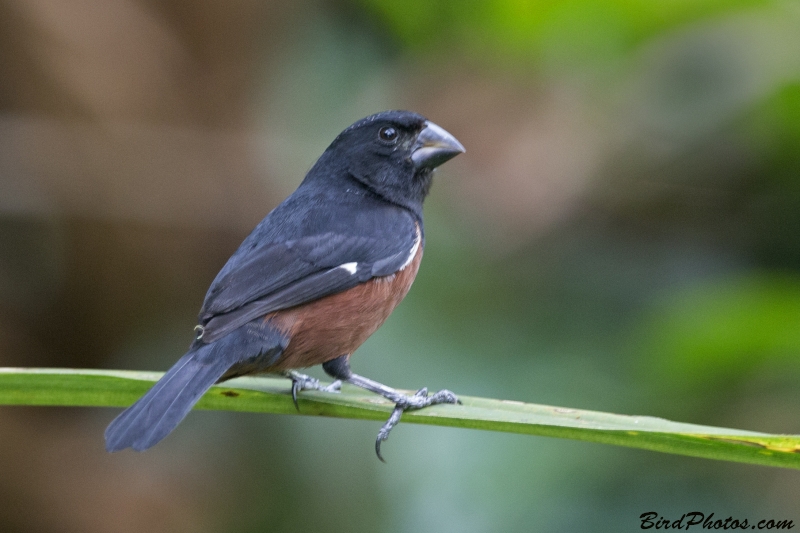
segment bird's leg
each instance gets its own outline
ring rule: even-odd
[[[381,395],[394,403],[395,407],[389,418],[378,433],[375,446],[377,457],[385,463],[380,451],[381,443],[388,439],[390,431],[400,422],[403,411],[419,409],[432,405],[444,403],[454,404],[460,403],[456,395],[450,391],[445,389],[429,395],[427,388],[422,388],[412,395],[402,394],[396,390],[357,374],[351,374],[349,378],[345,380],[349,383]]]
[[[297,393],[303,390],[318,390],[324,392],[340,392],[342,382],[338,379],[329,385],[325,386],[321,385],[318,379],[312,377],[295,371],[288,371],[283,373],[284,376],[292,380],[292,386],[291,391],[294,404],[299,412],[299,407],[297,397]]]
[[[380,452],[381,443],[388,439],[390,431],[398,424],[404,411],[418,409],[437,404],[446,403],[452,404],[461,403],[455,394],[448,390],[442,390],[428,396],[427,388],[422,388],[412,395],[407,395],[380,383],[351,372],[349,365],[349,355],[345,355],[322,364],[325,372],[337,379],[365,389],[380,395],[394,403],[395,407],[387,422],[381,428],[376,439],[375,447],[377,456],[381,461],[385,462]]]

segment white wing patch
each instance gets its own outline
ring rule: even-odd
[[[407,259],[404,263],[398,270],[398,272],[404,270],[413,260],[418,252],[421,241],[421,233],[418,226],[416,228],[416,237]],[[338,266],[337,268],[346,270],[351,275],[355,275],[358,268],[358,262],[349,262]],[[394,273],[390,276],[384,276],[384,278],[394,277]]]
[[[417,225],[416,232],[416,238],[413,245],[408,257],[404,264],[400,267],[399,271],[401,271],[407,267],[412,261],[416,255],[420,245],[421,241],[421,233]]]
[[[355,275],[357,270],[358,264],[357,262],[349,262],[351,263],[346,263],[341,265],[338,267],[347,271],[352,275]]]

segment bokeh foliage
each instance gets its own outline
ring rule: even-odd
[[[414,108],[455,134],[468,152],[441,169],[426,209],[427,245],[420,275],[406,301],[352,359],[356,371],[399,387],[450,388],[458,393],[787,434],[800,434],[800,12],[794,2],[715,0],[424,1],[190,2],[89,2],[79,5],[7,2],[0,7],[0,365],[165,370],[185,349],[204,290],[225,259],[262,215],[293,189],[329,140],[353,120],[383,108]],[[635,529],[638,515],[651,509],[671,518],[694,509],[749,518],[795,519],[800,490],[796,473],[560,440],[403,425],[392,435],[390,464],[378,465],[370,447],[377,425],[365,422],[225,413],[194,414],[166,441],[145,455],[104,455],[101,436],[110,411],[2,409],[0,529],[11,531],[306,531],[312,524],[333,531],[615,531]]]

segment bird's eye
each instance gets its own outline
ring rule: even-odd
[[[380,139],[387,142],[391,142],[396,140],[398,135],[397,131],[394,127],[388,126],[380,129],[379,134]]]

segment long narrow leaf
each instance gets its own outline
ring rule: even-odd
[[[582,440],[706,458],[800,469],[800,435],[776,435],[674,422],[652,417],[622,415],[500,400],[460,396],[464,405],[441,405],[403,414],[404,422],[510,432]],[[97,370],[0,368],[0,405],[97,406],[121,407],[129,405],[144,393],[162,374],[151,372]],[[285,379],[265,377],[235,379],[212,388],[196,406],[201,409],[297,414],[289,393],[289,382]],[[341,393],[302,392],[300,400],[300,414],[384,421],[393,407],[387,400],[346,385]]]

